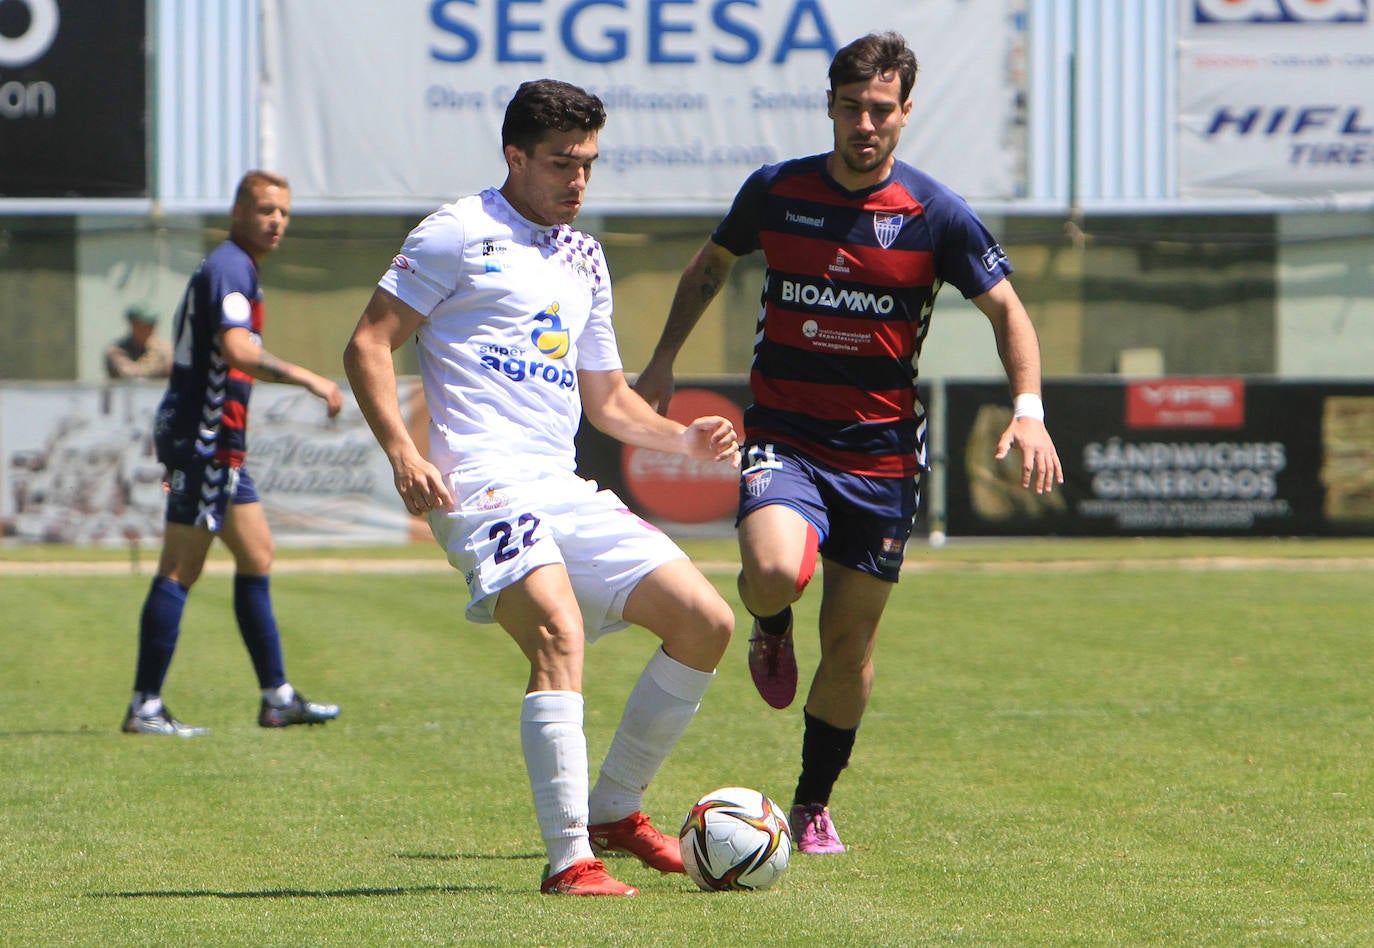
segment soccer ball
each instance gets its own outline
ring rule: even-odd
[[[739,787],[725,787],[703,796],[691,809],[680,832],[680,848],[685,870],[699,888],[708,891],[765,889],[774,884],[788,866],[792,846],[791,833],[786,816],[776,804],[760,791]]]

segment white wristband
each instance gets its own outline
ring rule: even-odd
[[[1039,395],[1030,393],[1022,393],[1015,396],[1013,402],[1013,419],[1026,418],[1032,418],[1043,423],[1045,416],[1043,402]]]

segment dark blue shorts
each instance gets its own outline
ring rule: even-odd
[[[259,498],[250,474],[245,467],[235,468],[194,458],[187,460],[180,460],[166,466],[166,478],[169,489],[166,507],[166,520],[170,523],[204,527],[214,534],[223,528],[230,504],[248,504],[258,502]]]
[[[751,442],[744,447],[738,522],[754,510],[778,503],[794,509],[814,526],[820,539],[820,554],[827,560],[896,583],[918,507],[918,477],[884,478],[848,473],[831,468],[786,445]]]

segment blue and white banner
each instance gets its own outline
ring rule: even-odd
[[[1374,198],[1374,0],[1180,0],[1179,173],[1181,196],[1191,198],[1260,198],[1310,200],[1330,205],[1364,205]]]
[[[897,153],[972,199],[1007,199],[1024,192],[1024,2],[1014,0],[766,0],[392,0],[265,0],[264,162],[290,177],[297,206],[417,207],[436,204],[505,180],[499,130],[506,105],[520,81],[550,76],[583,86],[604,99],[609,115],[588,207],[597,212],[721,211],[750,172],[763,164],[828,150],[832,143],[826,99],[828,63],[836,50],[864,33],[892,29],[905,35],[920,61],[913,114]]]

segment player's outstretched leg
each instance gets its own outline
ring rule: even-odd
[[[748,666],[756,689],[765,702],[775,709],[786,709],[795,698],[798,682],[798,671],[793,642],[793,619],[790,605],[782,614],[764,619],[755,618],[748,649]],[[781,625],[782,629],[776,632],[767,630],[769,625]]]
[[[637,811],[627,817],[617,821],[588,826],[588,834],[594,852],[599,854],[614,853],[634,856],[644,865],[664,873],[684,873],[685,869],[681,858],[679,839],[660,832],[643,812]]]
[[[180,622],[189,592],[188,588],[169,578],[158,576],[151,583],[140,618],[140,638],[134,691],[121,728],[123,733],[181,737],[198,737],[208,733],[208,729],[186,725],[174,717],[161,700],[161,690],[175,651],[180,629]]]

